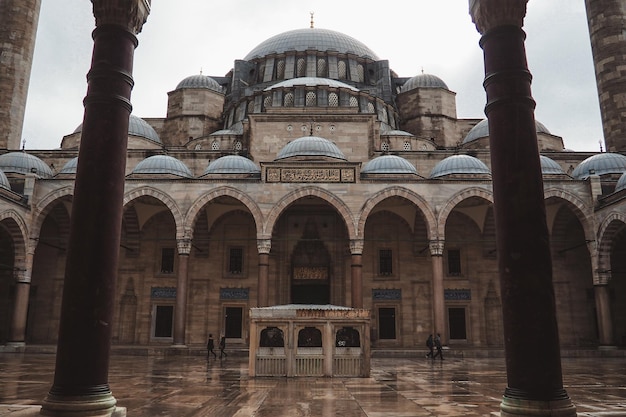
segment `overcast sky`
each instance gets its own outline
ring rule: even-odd
[[[374,3],[330,0],[234,0],[219,2],[203,0],[153,0],[151,13],[140,35],[134,62],[133,114],[140,117],[165,117],[168,93],[185,77],[196,74],[223,76],[233,67],[234,60],[241,59],[258,44],[272,36],[289,30],[309,27],[310,11],[315,13],[315,27],[338,31],[358,39],[389,63],[398,76],[410,77],[423,71],[441,77],[456,94],[458,118],[484,118],[485,93],[482,85],[484,70],[478,34],[468,12],[468,0],[388,0]],[[566,148],[579,151],[598,151],[603,137],[584,4],[584,0],[530,0],[524,28],[527,34],[526,47],[529,67],[533,77],[532,91],[537,104],[535,117],[554,134],[563,137]],[[63,136],[72,132],[83,121],[82,101],[86,93],[86,74],[90,66],[94,21],[90,0],[42,0],[41,11],[23,133],[26,149],[53,149],[59,147]]]

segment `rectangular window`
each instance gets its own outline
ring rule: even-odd
[[[170,306],[156,305],[154,313],[154,328],[153,337],[158,338],[171,338],[173,334],[173,318],[174,306]]]
[[[378,327],[379,339],[396,339],[396,324],[395,311],[396,311],[394,307],[382,307],[378,309]]]
[[[379,249],[379,275],[392,275],[393,271],[392,262],[392,249]]]
[[[450,340],[467,340],[466,321],[466,313],[465,308],[461,307],[459,308],[448,308],[448,315]]]
[[[175,255],[174,248],[162,248],[161,253],[161,267],[160,272],[166,274],[170,274],[174,272],[174,263]]]
[[[447,251],[448,275],[457,275],[455,276],[461,275],[461,251],[458,249],[450,249]]]
[[[234,275],[241,275],[243,272],[243,247],[234,247],[229,249],[229,259],[228,270],[229,274]]]

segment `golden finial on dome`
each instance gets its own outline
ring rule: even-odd
[[[310,28],[314,28],[314,13],[312,10],[310,13],[311,18],[310,23]]]

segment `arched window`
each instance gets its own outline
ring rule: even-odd
[[[322,347],[322,335],[320,330],[314,327],[305,327],[298,332],[298,347]]]
[[[411,149],[411,143],[409,141],[405,141],[403,145],[403,150],[406,151],[410,151]]]
[[[286,60],[282,59],[278,61],[276,65],[276,79],[281,80],[279,79],[284,79],[285,75],[285,61]]]
[[[362,64],[359,64],[357,67],[357,72],[358,82],[364,83],[365,82],[364,77],[364,68]]]
[[[254,100],[250,100],[248,103],[247,109],[247,113],[249,114],[254,113]]]
[[[284,107],[293,107],[294,105],[294,94],[291,92],[289,92],[284,95]]]
[[[340,60],[339,62],[338,60],[338,78],[341,79],[346,79],[347,77],[347,66],[345,61],[344,60]]]
[[[236,151],[241,151],[243,147],[242,142],[238,140],[236,141],[235,141],[233,145],[233,149]]]
[[[352,107],[358,107],[358,99],[356,97],[352,96],[351,95],[349,102],[349,106]]]
[[[268,95],[269,96],[265,96],[264,99],[263,103],[264,109],[266,109],[272,106],[272,97]]]
[[[220,149],[220,145],[219,141],[215,140],[211,143],[211,150],[215,151]]]
[[[315,92],[313,91],[308,91],[306,95],[306,106],[316,106],[317,104],[317,97]]]
[[[358,330],[351,327],[343,327],[337,331],[336,336],[335,347],[360,347],[360,338]]]
[[[381,143],[381,151],[386,152],[388,152],[390,147],[388,141],[387,143],[386,141]]]
[[[282,330],[276,327],[267,327],[261,331],[260,340],[260,347],[284,347],[284,334]]]
[[[332,92],[328,94],[328,103],[329,107],[338,107],[339,103],[338,93]]]
[[[298,58],[297,63],[297,77],[304,77],[306,74],[306,62],[304,58]]]
[[[327,77],[327,72],[328,74],[327,67],[327,63],[325,59],[323,58],[319,58],[317,62],[317,76],[320,77]]]

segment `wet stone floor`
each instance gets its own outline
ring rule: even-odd
[[[120,407],[126,407],[128,417],[168,416],[185,417],[279,417],[306,416],[334,417],[499,416],[499,406],[506,383],[504,359],[469,359],[447,358],[443,362],[422,358],[373,358],[370,378],[249,378],[247,370],[247,358],[228,357],[222,361],[195,356],[146,357],[113,355],[111,359],[109,378],[110,387]],[[626,416],[626,358],[564,358],[562,362],[565,388],[576,406],[579,416]],[[0,353],[0,417],[25,416],[23,405],[40,405],[52,384],[54,371],[54,355]]]

